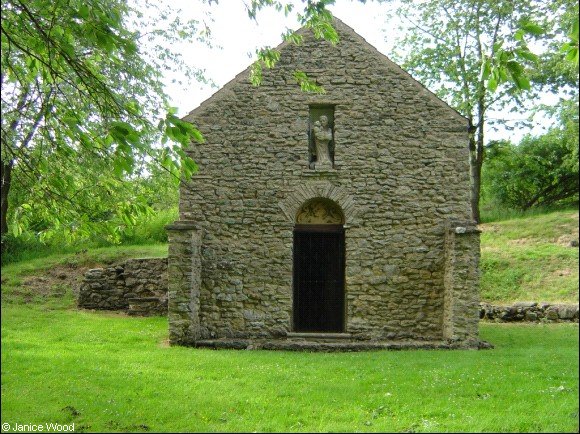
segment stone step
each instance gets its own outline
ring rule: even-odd
[[[347,341],[352,339],[352,334],[348,333],[335,333],[313,332],[287,332],[286,337],[287,341],[306,342],[310,341],[319,342],[328,342]]]
[[[267,340],[237,339],[231,339],[223,338],[219,339],[198,340],[193,346],[197,347],[217,349],[278,350],[294,351],[325,352],[342,351],[346,352],[359,351],[392,350],[421,349],[486,349],[493,348],[492,345],[484,341],[456,342],[442,341],[358,341],[350,340],[330,342],[312,341],[300,341],[289,339],[271,339]]]

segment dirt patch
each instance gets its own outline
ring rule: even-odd
[[[489,233],[496,233],[500,231],[500,226],[495,224],[487,223],[483,223],[485,224],[479,224],[478,227],[482,232]]]
[[[533,241],[528,238],[522,238],[518,239],[508,240],[507,243],[511,245],[525,245],[533,243],[531,242]]]
[[[568,276],[572,275],[573,271],[572,269],[566,268],[567,269],[556,270],[552,273],[553,275],[558,276]]]
[[[99,264],[79,266],[74,264],[65,264],[63,265],[57,265],[38,274],[29,275],[22,278],[22,284],[18,286],[23,289],[14,289],[13,294],[22,296],[26,302],[30,302],[36,297],[48,298],[49,297],[55,298],[64,297],[66,293],[71,291],[77,297],[79,288],[86,270],[100,266]]]
[[[163,340],[159,342],[158,347],[163,348],[170,348],[171,346],[169,342],[169,339],[163,339]]]
[[[570,234],[566,234],[559,237],[556,242],[559,246],[560,245],[567,247],[574,247],[578,248],[579,244],[579,239],[578,230],[576,229],[575,233]]]

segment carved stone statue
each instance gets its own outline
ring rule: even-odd
[[[314,168],[319,170],[332,169],[333,165],[330,155],[330,142],[333,138],[332,130],[328,124],[328,119],[326,115],[321,115],[318,121],[315,122],[312,129],[314,138],[315,146],[316,160],[314,164]]]

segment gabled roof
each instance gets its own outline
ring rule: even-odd
[[[333,17],[333,26],[337,31],[340,38],[341,33],[352,37],[357,41],[372,55],[374,54],[379,60],[389,65],[389,67],[408,77],[410,82],[415,84],[420,92],[426,92],[432,100],[437,101],[444,109],[453,111],[459,117],[464,121],[468,119],[440,98],[406,71],[378,50],[350,27],[338,18]],[[236,76],[210,97],[204,101],[196,108],[183,117],[183,120],[190,121],[205,108],[218,101],[230,93],[233,88],[239,83],[243,81],[249,81],[249,77],[251,69],[251,65]],[[296,33],[305,37],[314,37],[308,27],[301,27]],[[275,48],[284,56],[284,49],[293,43],[292,42],[284,41]]]

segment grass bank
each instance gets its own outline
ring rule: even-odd
[[[578,325],[482,325],[482,337],[497,346],[493,351],[411,351],[321,354],[256,351],[217,351],[167,347],[167,326],[165,318],[131,318],[121,315],[54,309],[47,305],[10,305],[2,310],[2,423],[74,423],[77,431],[279,431],[474,432],[568,432],[578,430]]]
[[[518,218],[479,225],[482,230],[481,243],[481,298],[485,301],[504,303],[520,301],[578,302],[579,275],[578,271],[579,257],[579,248],[570,246],[572,241],[578,241],[578,211],[570,210]]]
[[[50,303],[55,306],[70,307],[74,305],[74,293],[78,288],[84,272],[88,269],[109,264],[132,257],[167,257],[167,244],[142,245],[104,247],[83,250],[73,253],[58,253],[35,258],[30,260],[11,263],[2,266],[2,289],[1,293],[2,303]]]

